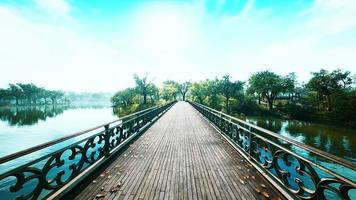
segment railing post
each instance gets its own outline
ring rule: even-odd
[[[105,156],[109,156],[110,154],[110,137],[109,124],[108,124],[104,126],[105,130],[104,136],[105,138],[105,143],[104,148]]]
[[[249,158],[251,161],[251,157],[252,145],[252,138],[251,129],[250,125],[248,129],[249,131],[249,136],[248,134],[249,138]]]

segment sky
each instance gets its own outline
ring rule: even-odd
[[[300,82],[310,79],[310,72],[323,69],[332,70],[339,68],[356,73],[356,0],[191,0],[163,1],[129,0],[125,1],[107,0],[0,0],[0,87],[5,87],[9,83],[23,82],[31,83],[51,89],[84,92],[113,92],[134,85],[133,73],[141,75],[148,73],[151,79],[158,85],[163,81],[169,79],[180,81],[194,81],[218,77],[229,74],[235,79],[245,81],[255,72],[269,69],[282,76],[295,71]]]

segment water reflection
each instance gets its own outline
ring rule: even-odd
[[[46,121],[47,118],[52,118],[57,116],[63,113],[63,112],[69,108],[69,106],[31,106],[27,107],[18,107],[0,108],[0,120],[5,121],[11,126],[19,126],[32,125],[36,124],[40,121]]]
[[[304,122],[293,120],[286,120],[274,118],[262,117],[246,117],[247,121],[254,124],[293,139],[303,143],[309,145],[338,156],[342,157],[356,163],[355,153],[356,151],[356,130],[342,127],[334,126],[323,124]]]

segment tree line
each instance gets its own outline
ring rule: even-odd
[[[244,114],[245,115],[273,115],[281,117],[310,121],[321,121],[332,122],[353,127],[356,127],[356,100],[355,75],[352,76],[350,72],[338,69],[330,72],[321,68],[320,72],[311,72],[312,78],[305,83],[298,83],[296,73],[290,73],[284,76],[270,71],[262,71],[252,74],[247,81],[233,80],[230,75],[226,75],[220,78],[209,79],[193,82],[189,81],[181,83],[171,80],[164,81],[161,88],[157,87],[149,78],[148,75],[141,77],[134,75],[135,87],[119,91],[112,97],[112,101],[115,106],[124,107],[133,107],[132,111],[152,105],[174,100],[189,100],[203,104],[223,112],[234,115]]]
[[[30,83],[29,84],[21,83],[16,83],[14,84],[9,84],[7,88],[0,88],[0,103],[5,104],[26,105],[49,104],[56,104],[60,101],[58,100],[63,100],[64,94],[64,92],[56,90],[48,90],[42,87],[39,87],[34,84]]]

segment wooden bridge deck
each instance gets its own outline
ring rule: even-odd
[[[180,102],[175,105],[139,138],[124,151],[100,174],[92,179],[89,184],[83,185],[77,189],[76,199],[202,199],[284,199],[261,175],[248,164],[243,159],[195,109],[187,103]]]

